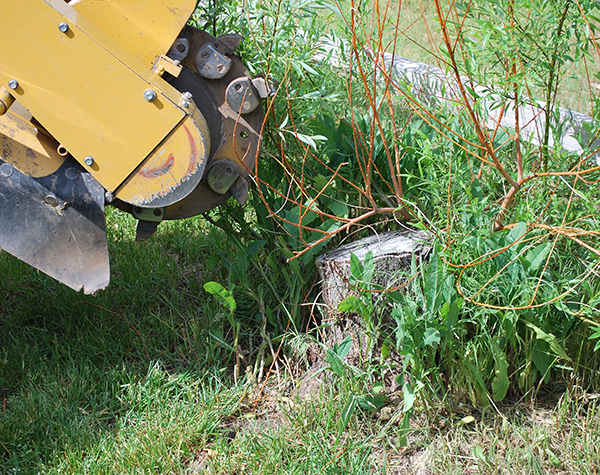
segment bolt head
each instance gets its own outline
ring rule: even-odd
[[[151,89],[148,89],[144,91],[144,99],[149,102],[153,102],[157,97],[157,95],[155,91]]]
[[[65,22],[61,22],[60,24],[59,22],[58,28],[60,32],[65,33],[68,31],[69,31],[69,25]]]
[[[189,91],[185,91],[187,92],[182,93],[182,97],[188,101],[192,100],[193,96]]]
[[[89,166],[91,167],[94,163],[94,158],[91,156],[86,156],[84,160],[85,165]]]
[[[51,194],[48,194],[45,198],[46,205],[47,204],[51,206],[54,207],[58,206],[59,202],[57,197]]]
[[[112,193],[110,192],[106,192],[105,195],[105,199],[106,203],[111,203],[114,199],[114,197]]]
[[[8,82],[8,87],[12,90],[16,90],[19,86],[18,80],[12,79]]]
[[[3,163],[0,167],[0,175],[7,178],[11,176],[12,176],[13,172],[14,172],[14,168],[11,164],[7,163]]]
[[[77,179],[80,175],[80,171],[75,168],[71,167],[66,170],[65,174],[67,178],[73,181]]]

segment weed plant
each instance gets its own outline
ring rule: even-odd
[[[581,154],[565,152],[551,138],[560,136],[565,125],[557,113],[560,87],[570,64],[590,60],[596,47],[596,2],[486,2],[463,4],[436,1],[427,10],[432,16],[419,18],[432,42],[426,48],[436,59],[446,80],[446,100],[436,101],[437,107],[391,72],[383,54],[395,49],[403,32],[393,27],[405,8],[397,2],[301,2],[246,5],[244,21],[249,37],[262,38],[246,53],[279,88],[269,105],[265,155],[270,158],[259,163],[252,203],[267,248],[282,248],[297,276],[311,274],[313,255],[349,235],[384,231],[408,223],[429,233],[435,249],[430,263],[412,267],[412,284],[404,293],[389,295],[394,325],[378,328],[373,341],[390,341],[406,360],[398,376],[407,372],[406,395],[419,387],[433,395],[484,406],[505,399],[534,398],[543,385],[577,380],[586,387],[596,387],[594,341],[600,334],[596,315],[598,288],[598,216],[596,204],[595,124],[589,122],[580,138]],[[527,139],[518,109],[535,106],[545,120],[536,137]],[[490,108],[514,114],[514,125],[490,124]],[[361,304],[367,332],[373,308],[369,293]],[[595,94],[588,80],[592,103]],[[303,288],[309,282],[298,276]]]
[[[430,454],[439,474],[475,469],[483,473],[504,473],[506,460],[538,472],[554,468],[582,474],[597,465],[597,409],[587,393],[598,388],[599,294],[597,168],[593,143],[597,125],[588,124],[580,139],[581,154],[566,153],[548,139],[564,126],[552,109],[560,104],[558,91],[571,62],[590,61],[596,45],[597,4],[591,1],[523,2],[518,9],[512,1],[457,3],[438,0],[427,6],[401,2],[274,1],[209,2],[195,20],[216,34],[235,31],[247,37],[240,53],[253,74],[262,74],[275,85],[278,93],[267,101],[264,145],[248,207],[230,203],[200,219],[165,224],[149,244],[133,243],[132,223],[115,211],[108,218],[113,275],[111,287],[97,296],[77,295],[2,252],[0,288],[0,466],[8,473],[181,473],[194,467],[212,473],[386,473],[388,461],[414,440],[434,442]],[[354,341],[348,338],[325,350],[329,384],[315,401],[280,405],[277,423],[238,423],[256,417],[257,399],[248,404],[249,394],[277,364],[285,365],[279,346],[291,335],[322,323],[311,309],[316,297],[314,255],[346,239],[404,226],[416,227],[430,234],[433,250],[427,263],[413,260],[403,292],[383,292],[372,283],[372,261],[352,262],[352,281],[363,290],[340,307],[364,319],[368,350],[366,360],[356,367],[343,360]],[[403,81],[392,76],[383,54],[398,47],[413,27],[398,28],[404,11],[414,12],[431,42],[424,53],[436,60],[456,89],[453,97],[435,109]],[[489,78],[502,93],[496,107],[504,110],[533,100],[549,117],[537,143],[523,139],[518,117],[513,127],[491,127],[475,83]],[[502,411],[502,401],[529,401],[556,389],[569,389],[552,422],[557,426],[527,431]],[[442,425],[458,427],[453,445],[475,438],[459,457],[444,445]],[[387,395],[382,380],[392,374],[401,390]],[[376,418],[384,404],[395,412],[387,422]],[[243,430],[232,441],[232,420]],[[566,442],[562,449],[551,442],[555,436]],[[466,403],[479,408],[463,415]],[[390,319],[378,319],[384,307]],[[591,103],[597,101],[590,83]],[[497,410],[498,418],[484,417]]]

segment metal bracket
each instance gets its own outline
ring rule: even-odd
[[[189,52],[190,46],[189,42],[187,38],[177,38],[167,53],[167,56],[172,59],[178,61],[183,61],[187,56]]]
[[[209,170],[207,176],[208,186],[215,192],[221,194],[225,194],[236,181],[240,175],[241,172],[239,166],[233,161],[229,159],[220,159],[214,163]]]
[[[199,50],[194,61],[199,72],[204,78],[211,79],[219,79],[225,76],[231,67],[231,60],[216,50],[212,44],[208,44]]]
[[[0,86],[0,116],[6,113],[11,106],[15,100],[13,96],[9,92],[6,88]]]
[[[260,104],[260,97],[249,77],[240,77],[229,84],[226,90],[226,101],[229,107],[235,112],[241,114],[247,114],[255,110]]]
[[[152,67],[152,71],[161,76],[165,72],[166,72],[175,77],[178,77],[182,69],[181,65],[179,60],[174,60],[162,54],[156,61]]]
[[[152,222],[161,222],[164,216],[164,208],[143,208],[134,206],[132,212],[133,216],[137,219],[140,220]]]

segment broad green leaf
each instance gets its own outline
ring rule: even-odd
[[[509,364],[507,363],[505,353],[498,349],[494,351],[495,363],[495,369],[494,367],[495,376],[492,382],[492,396],[495,401],[502,401],[507,394],[510,384],[508,376],[508,372]]]
[[[375,269],[375,264],[372,251],[369,251],[365,256],[363,266],[362,281],[365,283],[370,284],[372,280]]]
[[[423,341],[423,346],[434,346],[440,342],[440,335],[438,330],[434,328],[427,328],[424,334]]]
[[[596,327],[595,331],[588,339],[592,340],[597,339],[599,339],[594,347],[594,351],[598,351],[596,350],[600,349],[600,327]]]
[[[341,414],[340,421],[340,429],[343,430],[346,428],[350,418],[353,414],[356,408],[358,402],[358,398],[353,394],[350,399],[344,408]]]
[[[355,296],[350,296],[343,300],[338,306],[338,311],[343,312],[354,312],[360,314],[363,307],[362,301],[359,297]]]
[[[404,384],[403,389],[403,395],[404,401],[403,412],[407,412],[411,410],[414,404],[416,398],[412,388],[410,384],[406,383],[408,384]]]
[[[545,450],[547,457],[548,455],[548,460],[551,465],[557,467],[561,467],[562,463],[558,456],[552,451],[548,448],[546,448]]]
[[[351,274],[354,279],[358,281],[362,281],[364,268],[362,264],[358,258],[354,253],[351,253],[350,260],[350,266]]]
[[[331,369],[334,373],[340,377],[344,377],[345,373],[345,367],[344,363],[337,353],[330,348],[327,352],[327,358],[330,365]]]
[[[341,343],[335,347],[335,351],[338,356],[343,360],[346,357],[350,350],[352,346],[352,339],[349,335],[343,339]]]
[[[339,201],[331,201],[328,206],[331,211],[337,216],[346,218],[349,214],[349,209],[347,205],[346,204]]]
[[[487,465],[488,461],[483,449],[480,445],[476,445],[473,449],[473,454],[474,458]]]
[[[386,401],[386,397],[383,395],[374,395],[368,396],[358,397],[358,403],[361,408],[368,410],[376,410],[380,408],[384,405]]]
[[[326,187],[329,180],[324,176],[321,174],[319,174],[314,177],[315,189],[321,191]]]
[[[564,360],[571,361],[571,359],[566,353],[562,346],[559,343],[555,336],[551,333],[548,334],[533,324],[529,322],[525,321],[526,325],[535,331],[537,339],[544,341],[549,344],[551,349],[554,353],[556,355]]]
[[[466,425],[471,423],[475,421],[475,419],[473,416],[469,415],[470,416],[466,416],[460,420],[460,424],[462,425]]]
[[[426,272],[424,286],[425,284],[425,292],[427,308],[427,312],[435,313],[441,307],[442,287],[442,283],[445,276],[441,268],[441,264],[437,246],[434,246],[433,254],[427,267]]]
[[[220,284],[213,281],[211,281],[204,284],[204,289],[208,292],[212,294],[219,302],[223,306],[228,309],[231,314],[236,310],[236,303],[234,298],[231,293]]]
[[[382,359],[386,359],[389,357],[390,353],[390,347],[388,343],[384,343],[381,348],[381,357]]]
[[[551,243],[547,242],[548,243],[541,244],[532,249],[525,254],[525,259],[529,266],[529,270],[533,272],[537,271],[544,262],[551,248]]]
[[[409,412],[413,408],[415,400],[416,400],[416,396],[420,390],[424,387],[424,383],[420,381],[417,381],[414,386],[414,387],[408,383],[404,384],[403,389],[404,404],[403,408],[403,412]]]
[[[213,271],[218,265],[221,261],[222,260],[222,256],[218,254],[212,254],[209,258],[207,262],[207,266],[210,271]]]
[[[255,257],[258,252],[264,247],[267,242],[266,240],[256,240],[251,242],[248,246],[246,250],[246,254],[249,261],[250,260]]]
[[[460,309],[463,303],[463,299],[459,297],[452,301],[452,303],[445,302],[440,311],[443,321],[448,331],[452,331],[456,328],[458,321],[458,317]]]
[[[518,224],[511,229],[507,236],[507,239],[508,243],[512,244],[513,243],[518,239],[522,238],[524,234],[525,234],[527,230],[527,226],[525,222],[519,222]]]

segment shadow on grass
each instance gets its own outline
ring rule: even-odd
[[[202,288],[202,281],[220,276],[209,275],[203,264],[214,251],[213,242],[190,223],[183,225],[186,229],[167,229],[152,242],[141,244],[129,241],[119,221],[113,220],[110,247],[113,273],[111,285],[93,297],[74,292],[0,250],[0,469],[0,473],[49,473],[60,468],[71,474],[75,466],[118,467],[118,457],[135,458],[135,453],[143,451],[145,455],[139,466],[175,468],[193,447],[186,443],[174,452],[170,442],[214,437],[219,431],[219,420],[234,410],[240,389],[225,389],[221,382],[229,379],[219,368],[227,367],[229,354],[221,351],[211,341],[210,330],[225,324],[215,314]],[[138,446],[116,452],[109,447],[124,433],[132,435]],[[170,436],[157,437],[155,431],[173,431]],[[105,464],[101,458],[107,456],[113,459]]]

